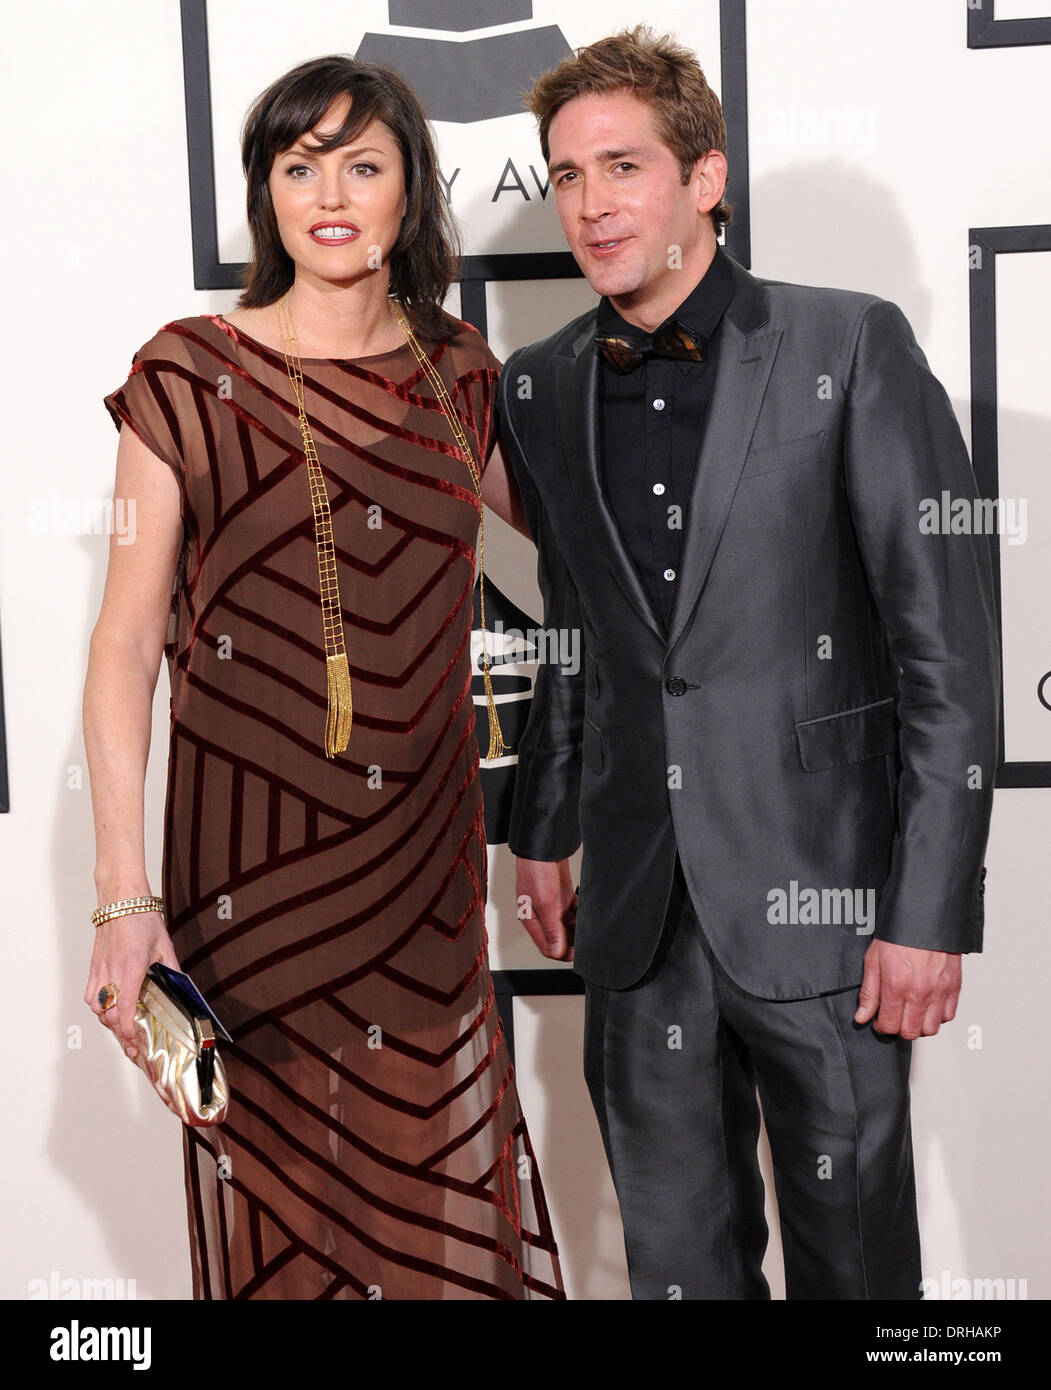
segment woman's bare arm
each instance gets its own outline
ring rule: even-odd
[[[91,637],[83,706],[84,731],[96,837],[95,881],[99,904],[150,893],[145,864],[144,831],[144,783],[150,740],[153,698],[167,631],[173,581],[183,538],[179,486],[171,471],[126,424],[121,431],[116,464],[115,496],[127,500],[131,543],[121,544],[116,534],[111,537],[106,582],[100,613]],[[161,914],[145,913],[115,918],[96,930],[85,1002],[129,1044],[136,1002],[146,968],[155,960],[179,966]],[[119,985],[118,1005],[103,1016],[97,998],[98,989],[111,981]]]
[[[514,476],[497,442],[486,466],[482,481],[483,501],[506,522],[528,539],[532,539]]]

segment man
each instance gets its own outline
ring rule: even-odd
[[[963,953],[981,949],[985,852],[997,755],[998,663],[987,538],[929,533],[924,498],[975,497],[974,476],[950,405],[897,306],[873,296],[764,281],[746,272],[717,245],[727,173],[723,115],[692,53],[640,27],[581,50],[538,81],[530,96],[565,236],[601,303],[548,339],[511,355],[500,382],[503,434],[535,540],[547,626],[581,629],[586,662],[580,677],[543,666],[520,751],[510,839],[531,934],[549,957],[571,959],[586,982],[585,1068],[621,1207],[634,1298],[765,1298],[763,1189],[756,1158],[757,1088],[772,1148],[789,1298],[918,1299],[921,1281],[907,1084],[911,1043],[955,1016]],[[584,843],[578,902],[565,861]]]

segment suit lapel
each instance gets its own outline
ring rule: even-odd
[[[667,631],[630,556],[604,492],[598,448],[598,354],[594,347],[595,317],[590,314],[565,353],[554,358],[556,423],[563,463],[600,555],[633,608],[670,651],[680,635],[699,598],[723,531],[780,342],[781,330],[767,330],[766,296],[761,283],[730,257],[736,291],[723,321],[715,385],[686,515],[678,581],[670,625]]]
[[[665,635],[663,623],[655,610],[622,537],[618,523],[607,502],[602,484],[598,448],[598,354],[593,345],[594,319],[592,314],[570,347],[568,354],[554,358],[556,390],[557,429],[563,462],[580,503],[581,513],[593,531],[597,551],[609,568],[630,604],[663,642]]]
[[[666,640],[669,652],[677,642],[699,598],[725,525],[783,333],[767,327],[766,295],[760,282],[731,259],[737,287],[721,328],[715,385],[684,523],[684,536],[674,603]]]

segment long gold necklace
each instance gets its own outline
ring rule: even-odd
[[[330,509],[324,479],[305,409],[301,361],[289,301],[291,289],[278,301],[278,323],[287,369],[296,399],[313,506],[326,659],[328,703],[324,745],[327,758],[344,750],[348,744],[352,723],[352,698],[350,674],[343,633]],[[440,375],[420,345],[400,304],[391,298],[390,305],[412,351],[430,381],[466,463],[479,501],[483,502],[481,471]],[[483,651],[483,673],[490,732],[487,762],[510,750],[503,740],[491,679],[484,604],[484,502],[480,509],[479,570],[480,608]]]

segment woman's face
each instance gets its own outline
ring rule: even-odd
[[[329,108],[321,122],[275,158],[268,181],[281,239],[298,273],[330,283],[348,284],[374,274],[389,281],[388,256],[396,240],[405,208],[405,181],[401,152],[392,131],[380,120],[371,121],[350,143],[319,154],[311,149],[317,139],[338,131],[349,109],[349,98],[343,97]]]

